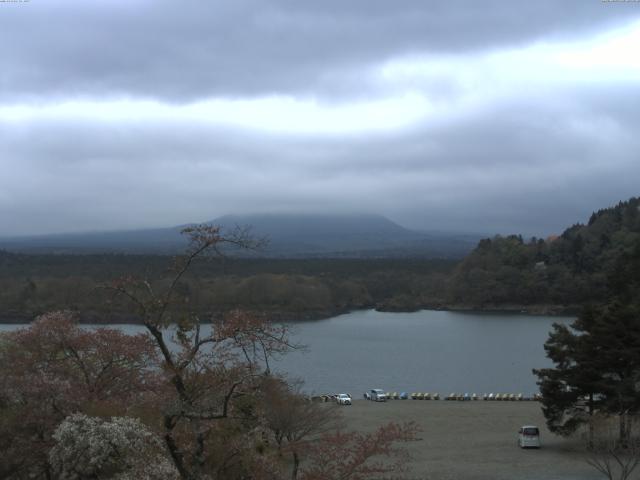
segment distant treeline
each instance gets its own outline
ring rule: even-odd
[[[292,319],[320,318],[357,308],[373,308],[411,310],[431,305],[441,304],[444,300],[446,280],[457,262],[450,260],[366,259],[262,259],[212,258],[197,263],[181,286],[181,293],[204,316],[238,308],[267,312],[277,318]],[[86,321],[136,321],[128,309],[130,305],[117,299],[105,286],[115,279],[126,276],[142,276],[157,285],[165,281],[167,271],[173,260],[170,256],[109,254],[103,255],[31,255],[0,252],[0,318],[5,321],[23,321],[46,311],[68,309],[79,311]]]
[[[598,303],[606,299],[608,279],[620,266],[624,254],[640,247],[640,199],[633,198],[614,207],[594,212],[587,225],[576,224],[557,237],[524,240],[521,236],[498,236],[480,241],[477,247],[462,261],[417,259],[264,259],[214,258],[198,262],[180,287],[182,296],[205,316],[239,308],[265,312],[277,318],[290,319],[320,318],[357,308],[409,311],[424,308],[510,309],[544,312],[575,310],[590,302]],[[4,321],[24,321],[46,311],[65,309],[78,310],[87,321],[135,321],[126,303],[114,298],[111,292],[103,287],[119,277],[134,276],[148,278],[152,285],[164,282],[172,257],[153,255],[26,255],[0,251],[0,318]]]

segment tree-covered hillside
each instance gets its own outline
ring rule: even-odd
[[[499,307],[507,305],[538,305],[576,307],[592,302],[599,302],[607,296],[607,281],[615,270],[619,268],[622,255],[631,251],[640,243],[640,199],[632,198],[613,207],[600,210],[592,214],[587,224],[576,224],[566,230],[558,237],[551,237],[545,240],[533,238],[527,241],[520,236],[495,237],[481,241],[473,252],[465,258],[455,270],[451,278],[448,300],[453,304],[483,308]]]
[[[269,259],[228,258],[198,261],[193,266],[194,277],[185,277],[181,288],[188,289],[191,304],[201,311],[217,313],[239,308],[269,313],[274,318],[298,319],[328,317],[344,311],[361,308],[374,308],[409,310],[443,302],[447,277],[456,264],[454,260],[402,259]],[[77,311],[85,321],[134,321],[120,302],[113,301],[108,291],[103,288],[115,279],[134,275],[148,278],[154,287],[160,288],[166,280],[165,273],[173,260],[170,256],[109,254],[83,255],[38,255],[18,254],[0,251],[0,322],[29,320],[47,311],[65,309]]]
[[[575,224],[558,237],[525,240],[520,236],[497,237],[480,241],[474,251],[458,264],[454,260],[414,258],[321,258],[287,259],[265,258],[230,258],[198,262],[192,267],[197,278],[185,278],[182,287],[188,290],[190,303],[201,312],[219,313],[238,308],[269,313],[274,318],[319,318],[358,308],[410,311],[423,308],[512,309],[543,313],[576,310],[589,303],[599,303],[606,299],[613,272],[629,269],[624,254],[640,247],[640,199],[633,198],[614,207],[594,212],[587,225]],[[164,275],[172,260],[170,256],[110,254],[80,255],[35,255],[0,252],[0,321],[25,321],[50,310],[67,309],[78,311],[83,319],[91,321],[136,321],[127,316],[124,306],[111,299],[103,286],[117,278],[132,275],[146,277],[159,288],[165,280]]]

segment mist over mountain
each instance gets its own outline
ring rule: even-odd
[[[228,231],[238,227],[250,227],[255,237],[264,237],[269,241],[264,248],[255,252],[230,252],[235,255],[293,258],[316,257],[405,257],[458,258],[471,251],[481,236],[472,234],[457,234],[442,232],[424,232],[407,229],[381,215],[363,214],[340,215],[302,214],[256,214],[252,215],[227,215],[210,221]],[[166,228],[49,235],[0,239],[0,248],[12,251],[31,253],[103,253],[107,252],[130,253],[175,254],[186,248],[186,240],[180,233],[185,225]]]

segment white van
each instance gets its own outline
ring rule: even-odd
[[[525,425],[520,428],[518,432],[518,446],[521,448],[540,448],[540,433],[538,427],[529,425]]]

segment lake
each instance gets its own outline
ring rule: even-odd
[[[531,369],[552,365],[545,355],[543,345],[554,322],[569,323],[574,318],[497,313],[468,313],[426,310],[412,313],[393,313],[369,310],[353,312],[324,320],[293,323],[294,340],[307,346],[306,351],[290,353],[275,363],[274,369],[305,380],[305,390],[311,393],[330,393],[345,392],[360,397],[365,390],[378,387],[388,391],[425,392],[439,392],[442,396],[451,392],[488,393],[493,392],[530,394],[538,390]],[[132,333],[144,330],[140,325],[113,325]],[[0,330],[17,329],[18,325],[0,325]]]

